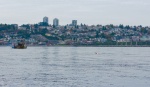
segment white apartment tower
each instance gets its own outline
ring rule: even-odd
[[[43,22],[48,24],[48,17],[45,16],[43,19]]]
[[[55,18],[53,21],[53,25],[55,26],[59,26],[59,19]]]
[[[77,26],[77,20],[72,20],[72,26]]]

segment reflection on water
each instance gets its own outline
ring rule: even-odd
[[[0,87],[149,87],[150,83],[150,73],[149,75],[150,69],[150,53],[149,55],[150,48],[121,48],[117,47],[115,48],[89,47],[28,47],[30,48],[24,50],[20,50],[12,49],[8,47],[1,47],[0,54],[0,68],[1,72],[0,73]]]

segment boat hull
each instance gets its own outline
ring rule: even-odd
[[[15,49],[27,49],[27,46],[21,47],[18,46],[14,47],[11,48]]]

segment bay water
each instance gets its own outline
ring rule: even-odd
[[[10,47],[0,47],[0,87],[150,87],[150,48],[148,47],[29,47],[26,49],[13,49]]]

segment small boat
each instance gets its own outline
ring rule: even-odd
[[[17,49],[26,49],[27,47],[24,40],[18,40],[16,44],[15,42],[12,46],[12,48]]]

